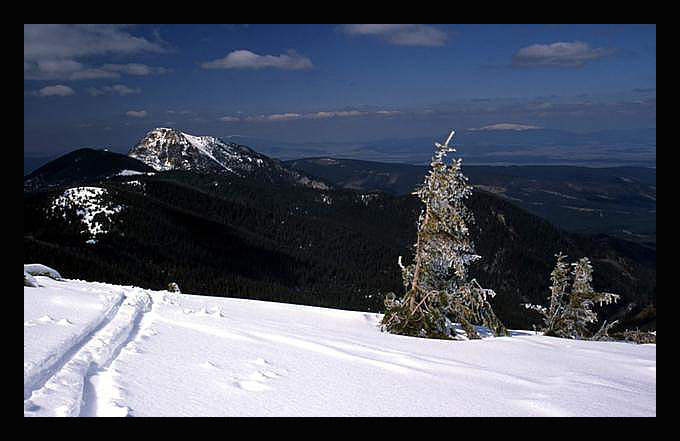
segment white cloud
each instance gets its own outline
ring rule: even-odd
[[[480,130],[478,131],[490,130],[488,131],[497,130],[512,130],[519,131],[536,129],[540,129],[541,127],[533,125],[520,124],[510,123],[499,123],[495,124],[489,125],[479,128],[474,129],[467,129],[473,131]]]
[[[307,113],[296,113],[292,112],[251,116],[240,117],[226,116],[219,119],[225,122],[233,122],[240,121],[255,122],[280,121],[305,120],[316,120],[334,118],[339,118],[363,116],[390,116],[402,113],[398,111],[382,110],[374,111],[344,110],[339,111],[322,111]]]
[[[167,50],[159,44],[133,35],[122,25],[113,25],[95,24],[91,25],[47,24],[24,24],[24,80],[76,80],[106,78],[116,78],[120,76],[119,72],[130,73],[124,69],[119,69],[114,66],[130,66],[128,70],[139,71],[141,65],[128,65],[88,66],[79,61],[90,57],[113,54],[117,56],[147,52],[162,52]]]
[[[385,110],[380,110],[375,112],[376,114],[386,116],[390,116],[397,115],[402,113],[401,111]]]
[[[294,51],[288,51],[288,53],[275,56],[273,55],[260,55],[247,50],[237,50],[230,53],[223,58],[201,64],[204,69],[251,69],[272,68],[288,70],[294,70],[309,69],[313,68],[312,62],[307,58],[298,54]]]
[[[81,70],[84,68],[82,64],[73,60],[56,60],[37,60],[36,63],[39,70],[46,74],[53,74],[70,73]],[[24,61],[24,70],[31,69],[31,64]]]
[[[95,79],[114,78],[118,78],[121,76],[117,73],[109,71],[99,68],[87,68],[72,72],[67,75],[60,76],[60,79],[73,80],[86,80]]]
[[[88,93],[93,96],[108,95],[112,95],[117,94],[122,96],[132,94],[140,93],[142,91],[139,89],[133,89],[121,84],[116,84],[111,86],[105,86],[98,88],[93,87],[88,89]]]
[[[158,75],[170,72],[170,69],[162,67],[155,67],[137,63],[123,64],[107,64],[97,67],[87,67],[78,62],[71,60],[45,60],[36,62],[35,67],[28,67],[29,71],[27,75],[25,65],[25,79],[45,80],[50,79],[55,79],[70,80],[111,79],[120,78],[121,74],[141,76],[148,75]]]
[[[282,121],[294,119],[298,119],[302,118],[302,115],[297,113],[286,113],[282,114],[273,114],[265,116],[264,117],[265,120],[272,121]]]
[[[360,111],[354,110],[349,111],[345,111],[319,112],[307,114],[304,116],[311,119],[331,118],[334,117],[339,117],[360,116],[366,114]]]
[[[136,53],[144,51],[159,52],[164,50],[158,45],[143,38],[134,36],[124,30],[124,25],[113,25],[95,24],[89,25],[77,24],[73,25],[59,24],[24,24],[24,57],[30,59],[51,58],[64,59],[106,53]]]
[[[446,43],[448,36],[445,32],[433,26],[420,24],[345,24],[340,28],[346,33],[353,35],[365,35],[378,37],[392,44],[398,45],[415,46],[441,46]]]
[[[106,64],[100,67],[101,69],[112,72],[117,72],[124,73],[130,75],[144,76],[148,75],[159,74],[163,74],[168,73],[170,69],[162,67],[154,67],[143,64],[135,63],[131,63],[127,64]]]
[[[611,54],[611,50],[603,48],[593,48],[587,43],[577,41],[572,42],[558,42],[550,44],[536,44],[522,48],[515,53],[512,60],[513,67],[583,67],[587,62],[598,59]]]
[[[143,118],[147,116],[148,114],[149,113],[145,110],[136,111],[132,110],[131,110],[126,112],[126,115],[132,117],[139,118]]]
[[[34,92],[34,96],[35,95],[43,97],[52,96],[68,96],[76,94],[73,89],[67,86],[63,85],[54,85],[52,86],[48,86],[38,90]]]

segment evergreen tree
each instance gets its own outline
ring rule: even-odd
[[[473,325],[485,325],[496,335],[505,334],[505,329],[493,312],[487,298],[496,295],[492,290],[482,288],[475,280],[467,281],[467,265],[481,257],[474,253],[474,247],[469,238],[468,224],[475,221],[463,202],[471,193],[471,188],[461,170],[461,158],[447,164],[443,161],[448,152],[456,151],[448,145],[454,134],[453,130],[444,144],[435,143],[436,150],[432,160],[430,172],[425,178],[424,184],[414,192],[425,205],[418,222],[418,234],[415,246],[415,262],[404,267],[399,259],[404,286],[407,291],[403,299],[396,299],[393,293],[387,296],[385,302],[386,309],[381,328],[392,333],[415,336],[439,338],[455,338],[452,322],[459,322],[470,338],[480,338]]]
[[[538,312],[544,316],[544,335],[571,338],[598,340],[609,340],[608,331],[616,322],[609,323],[605,321],[596,333],[591,331],[592,324],[597,322],[597,315],[592,309],[596,303],[607,304],[618,301],[619,295],[605,292],[595,292],[591,286],[593,270],[589,259],[585,257],[570,265],[565,262],[566,256],[560,253],[557,256],[557,263],[551,274],[550,303],[548,307],[537,305],[525,304],[527,308]]]

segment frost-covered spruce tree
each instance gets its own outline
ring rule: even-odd
[[[576,263],[572,263],[574,280],[568,306],[566,313],[568,322],[576,335],[583,336],[589,335],[589,325],[597,322],[597,315],[592,309],[596,303],[600,306],[617,302],[620,296],[616,294],[605,292],[595,292],[591,286],[593,270],[588,257],[580,258]],[[590,335],[590,340],[609,340],[608,330],[618,322],[616,321],[608,324],[605,320],[596,333]]]
[[[504,335],[506,330],[494,313],[488,299],[496,295],[492,290],[482,288],[474,279],[468,282],[467,265],[480,258],[474,251],[467,225],[475,221],[463,202],[471,193],[471,188],[461,170],[461,158],[447,164],[444,160],[447,154],[456,150],[448,145],[454,134],[453,130],[444,144],[435,143],[436,150],[431,163],[431,168],[422,185],[414,192],[425,205],[418,222],[418,234],[415,246],[415,261],[406,267],[399,261],[406,293],[402,299],[396,299],[393,293],[388,294],[385,301],[386,310],[381,325],[382,329],[391,333],[414,336],[438,338],[456,338],[452,322],[459,322],[470,338],[480,338],[473,325],[485,325],[496,335]]]
[[[566,256],[560,253],[557,256],[557,263],[551,274],[552,287],[548,307],[537,305],[526,304],[525,307],[536,311],[543,315],[544,326],[543,330],[544,335],[568,338],[599,340],[609,340],[608,331],[616,322],[609,323],[605,321],[596,332],[592,333],[591,328],[597,321],[597,315],[592,309],[596,302],[600,305],[618,301],[619,296],[611,293],[594,291],[591,285],[593,270],[589,259],[585,257],[570,265],[565,261]]]
[[[544,327],[543,328],[544,335],[557,336],[561,329],[565,329],[566,325],[564,321],[570,281],[570,271],[569,264],[565,262],[566,256],[559,252],[556,256],[557,260],[556,264],[551,274],[551,280],[552,284],[550,288],[549,306],[545,307],[540,305],[528,304],[523,305],[528,309],[534,310],[543,316]]]

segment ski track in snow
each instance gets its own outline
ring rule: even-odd
[[[112,302],[108,304],[99,321],[95,321],[85,328],[83,332],[72,339],[66,341],[64,345],[57,348],[46,358],[39,363],[29,365],[24,367],[24,400],[28,399],[34,391],[43,387],[47,381],[73,357],[79,349],[83,347],[99,330],[109,323],[118,310],[124,299],[124,294],[120,291]],[[45,315],[37,320],[43,322],[56,322],[49,315]],[[34,322],[26,321],[23,326],[35,326]]]
[[[103,389],[115,389],[115,381],[107,368],[127,344],[133,341],[138,331],[140,321],[145,312],[149,311],[152,304],[151,296],[140,289],[133,289],[120,295],[119,299],[102,315],[101,320],[94,329],[84,333],[73,345],[52,363],[45,363],[32,371],[24,385],[24,416],[98,416],[98,400],[100,395],[117,398],[116,394],[102,394]],[[105,416],[126,416],[128,409],[108,402],[108,411]],[[117,406],[117,411],[109,411]]]
[[[632,356],[626,345],[599,346],[591,343],[547,338],[522,331],[512,332],[513,336],[469,343],[419,340],[420,347],[409,338],[372,331],[378,323],[380,315],[282,304],[183,295],[110,285],[117,293],[98,320],[44,361],[25,371],[24,416],[141,416],[158,414],[185,415],[200,414],[324,415],[324,408],[313,404],[317,393],[333,395],[337,400],[332,415],[404,414],[403,401],[414,400],[415,409],[432,393],[442,401],[422,413],[434,415],[530,415],[539,416],[608,415],[612,403],[626,413],[642,415],[656,414],[648,404],[626,401],[640,393],[655,394],[656,365],[653,359]],[[351,372],[365,374],[374,379],[359,385],[362,394],[389,393],[377,386],[389,378],[405,385],[418,384],[425,389],[415,396],[408,391],[393,397],[395,403],[365,402],[351,391],[358,386]],[[145,382],[152,378],[165,389],[172,380],[183,401],[170,411],[144,399],[152,390]],[[70,326],[68,320],[52,315],[24,322],[25,327],[56,325]],[[594,367],[606,361],[626,368],[624,375],[609,377]],[[531,352],[547,371],[538,376],[522,358]],[[305,379],[310,365],[320,372],[330,369],[327,386],[323,375]],[[495,346],[493,358],[472,347],[486,344]],[[564,350],[570,351],[568,366],[552,358]],[[461,410],[446,402],[467,396],[466,407]],[[182,364],[192,367],[196,379],[181,377]],[[606,392],[608,401],[582,399],[583,394],[595,397]],[[281,407],[283,403],[303,403],[297,410]],[[253,321],[245,311],[258,310],[259,317]],[[294,322],[278,319],[278,315],[300,318]],[[491,410],[484,404],[490,400],[495,404]],[[335,327],[324,327],[327,320]]]

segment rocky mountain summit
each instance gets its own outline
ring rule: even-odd
[[[158,171],[180,170],[228,175],[236,175],[242,177],[251,176],[260,177],[270,182],[285,181],[322,189],[328,189],[327,184],[312,179],[299,172],[291,170],[281,165],[280,161],[268,157],[257,152],[246,146],[230,142],[225,142],[218,138],[210,136],[195,136],[172,128],[157,128],[147,133],[129,152],[128,156],[139,160]]]

